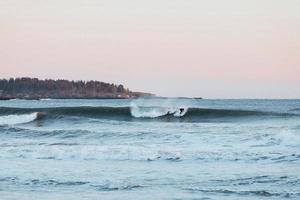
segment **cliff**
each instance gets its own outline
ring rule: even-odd
[[[0,79],[0,100],[20,98],[18,99],[38,99],[47,98],[68,99],[77,98],[88,99],[93,99],[116,98],[128,98],[147,97],[154,96],[153,94],[140,92],[133,92],[126,88],[122,85],[118,85],[96,81],[79,81],[57,80],[48,79],[44,80],[40,80],[36,78],[15,78],[17,79],[10,78],[9,80],[5,79]]]

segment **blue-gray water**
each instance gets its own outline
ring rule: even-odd
[[[50,100],[32,101],[20,100],[0,101],[0,199],[141,199],[275,199],[300,199],[300,100],[203,100],[177,99],[141,100]],[[174,116],[180,106],[188,110],[182,117]]]

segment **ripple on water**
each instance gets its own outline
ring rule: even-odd
[[[209,189],[191,188],[185,188],[185,190],[193,192],[201,192],[207,194],[211,193],[214,194],[224,194],[228,195],[245,196],[257,196],[258,198],[261,197],[281,197],[285,198],[292,197],[300,197],[300,193],[298,192],[273,192],[265,190],[239,190],[221,189]]]

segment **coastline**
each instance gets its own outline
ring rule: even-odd
[[[74,99],[81,100],[79,99],[86,100],[99,100],[104,99],[102,100],[117,99],[140,99],[138,98],[147,99],[190,99],[201,100],[205,98],[201,97],[171,97],[155,96],[153,93],[152,95],[154,96],[141,96],[123,97],[72,97],[68,98],[64,97],[58,97],[52,98],[48,97],[42,98],[35,98],[19,97],[15,98],[11,97],[0,97],[0,101],[19,100],[38,100],[36,101],[45,100],[53,100],[57,99],[61,100],[63,99],[67,100]]]
[[[146,98],[156,98],[154,97],[73,97],[67,98],[63,97],[47,98],[24,98],[20,97],[16,98],[10,97],[12,98],[7,97],[9,98],[4,97],[0,97],[0,101],[18,100],[35,100],[39,101],[47,99],[47,100],[62,99],[68,100],[71,99],[76,99],[89,100],[93,100],[110,99],[129,99]]]
[[[22,77],[20,78],[0,79],[0,100],[23,99],[28,100],[53,99],[127,99],[143,97],[152,97],[156,95],[149,93],[136,91],[132,91],[124,87],[121,83],[120,85],[98,81],[91,80],[89,81],[58,80],[48,79],[42,80],[35,78]]]

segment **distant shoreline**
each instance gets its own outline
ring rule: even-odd
[[[0,79],[0,100],[23,99],[29,100],[52,99],[129,99],[143,97],[152,97],[156,95],[144,92],[140,92],[132,91],[122,85],[91,80],[92,81],[81,81],[57,80],[49,79],[41,80],[34,78],[23,77],[21,78]]]
[[[138,98],[145,99],[195,99],[200,100],[204,98],[200,97],[164,97],[156,96],[153,96],[149,97],[133,97],[127,98],[123,97],[108,97],[90,98],[0,98],[0,101],[18,100],[35,100],[39,101],[48,100],[84,100],[105,100],[124,99],[140,99]]]
[[[35,100],[39,101],[46,100],[67,100],[76,99],[89,100],[93,100],[110,99],[136,99],[141,97],[134,97],[128,98],[122,97],[124,98],[120,97],[104,97],[94,98],[90,97],[92,98],[0,98],[0,101],[18,100]],[[143,98],[142,96],[141,98]],[[151,98],[150,96],[149,98]]]

